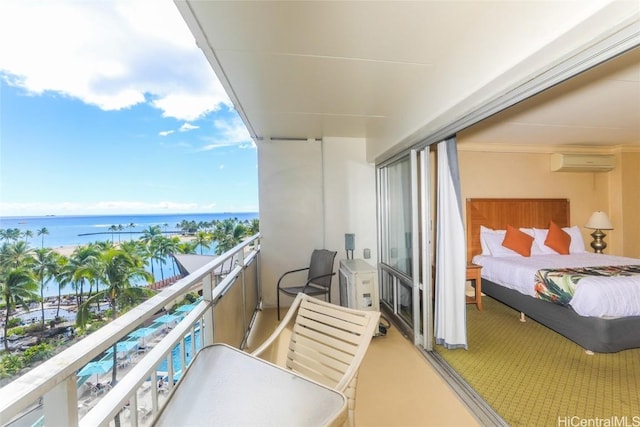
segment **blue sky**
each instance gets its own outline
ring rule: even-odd
[[[258,208],[256,147],[171,0],[82,1],[52,0],[1,0],[0,5],[0,39],[12,41],[0,43],[0,215],[16,215],[223,212],[256,212]]]

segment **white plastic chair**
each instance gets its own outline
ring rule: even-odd
[[[301,293],[296,297],[285,317],[270,337],[259,347],[252,354],[293,371],[310,379],[344,393],[349,403],[349,424],[354,425],[355,398],[358,370],[378,325],[380,312],[357,310],[335,305]]]

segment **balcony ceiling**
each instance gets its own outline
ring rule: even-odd
[[[256,2],[176,1],[180,10],[254,138],[286,138],[297,139],[320,138],[328,136],[378,138],[388,118],[399,115],[416,116],[407,100],[422,90],[421,96],[428,97],[429,77],[446,61],[461,29],[472,27],[483,13],[486,2]],[[605,145],[640,145],[640,48],[520,104],[464,131],[467,141],[479,143]]]

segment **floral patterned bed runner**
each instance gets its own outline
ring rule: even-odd
[[[622,276],[640,275],[640,265],[628,265],[624,266],[605,266],[551,269],[542,269],[537,272],[535,280],[535,290],[538,298],[555,303],[563,305],[568,305],[575,292],[578,283],[582,278],[592,276],[603,276],[607,277]]]

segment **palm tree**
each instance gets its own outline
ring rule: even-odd
[[[157,261],[158,265],[160,269],[161,276],[161,280],[165,279],[163,274],[162,265],[166,262],[162,253],[162,242],[163,236],[157,236],[149,242],[147,246],[152,273],[155,281],[154,261]]]
[[[130,233],[130,239],[133,240],[133,238],[132,234],[133,234],[132,230],[135,229],[136,225],[135,223],[131,222],[127,227],[131,230]]]
[[[22,266],[17,268],[0,268],[0,295],[6,307],[6,314],[4,322],[4,336],[7,336],[11,310],[19,305],[28,310],[27,302],[38,299],[37,290],[38,286],[30,270]],[[5,351],[9,352],[8,341],[6,338],[4,344]]]
[[[111,232],[112,236],[112,244],[114,241],[114,234],[117,229],[118,229],[116,225],[112,225],[107,229]]]
[[[149,226],[146,230],[143,230],[142,237],[140,238],[144,243],[148,243],[156,237],[162,235],[162,233],[160,227],[156,225],[151,225],[153,226]]]
[[[158,237],[162,236],[162,232],[159,226],[155,225],[149,227],[145,230],[143,230],[142,236],[139,240],[146,245],[146,253],[149,260],[152,273],[153,277],[155,277],[154,264],[154,260],[158,258],[156,253],[157,249],[157,246],[155,242]]]
[[[242,241],[246,234],[246,229],[244,225],[239,222],[237,218],[232,219],[228,218],[221,221],[216,224],[216,229],[214,232],[214,238],[217,242],[217,246],[215,251],[216,255],[220,255],[234,247]],[[229,259],[232,264],[234,259]]]
[[[211,234],[204,231],[198,231],[194,240],[200,247],[200,253],[202,256],[203,252],[203,248],[209,248],[212,241],[212,237]]]
[[[180,248],[180,239],[176,236],[167,239],[163,246],[163,252],[165,255],[165,257],[169,257],[172,261],[173,274],[174,276],[177,274],[176,269],[176,263],[175,259],[172,255],[179,252]]]
[[[29,248],[26,241],[17,241],[10,243],[5,243],[3,244],[0,256],[0,263],[9,268],[27,267],[33,263],[33,249]]]
[[[41,247],[44,248],[44,236],[49,234],[48,228],[44,227],[36,231],[38,236],[42,236]]]
[[[140,256],[142,255],[141,246],[142,245],[140,241],[131,240],[123,242],[119,246],[119,248],[132,255],[133,256]]]
[[[10,229],[6,229],[0,230],[0,237],[2,240],[11,241],[18,241],[20,238],[21,233],[19,229],[15,228],[8,228]]]
[[[182,254],[195,254],[196,252],[197,247],[197,243],[196,243],[192,241],[186,241],[178,243],[176,252]]]
[[[182,232],[183,234],[187,235],[195,233],[198,229],[198,225],[194,221],[182,220],[177,226]]]
[[[58,272],[58,266],[59,268],[58,260],[59,254],[58,254],[50,249],[40,248],[35,251],[33,270],[35,278],[39,283],[40,290],[41,318],[42,328],[45,328],[44,296],[45,282],[49,279],[55,277]]]
[[[82,304],[78,308],[76,319],[76,325],[81,328],[85,327],[90,318],[90,306],[92,302],[105,299],[109,301],[112,312],[112,319],[116,319],[118,315],[118,301],[127,298],[139,301],[152,295],[153,291],[146,288],[134,286],[133,280],[141,278],[149,282],[153,280],[149,273],[144,270],[144,265],[141,259],[119,248],[111,248],[100,254],[98,262],[101,282],[105,285],[105,289],[91,296]],[[117,367],[117,352],[116,345],[114,342],[113,355],[112,385],[116,385]]]
[[[117,229],[119,236],[119,243],[121,240],[121,234],[124,229],[124,226],[122,224],[118,224],[120,225],[117,225]]]
[[[65,271],[70,282],[75,287],[77,303],[78,305],[82,304],[82,300],[84,292],[84,285],[85,279],[89,280],[91,285],[92,281],[95,277],[95,261],[99,255],[100,251],[94,244],[90,244],[77,247],[71,255],[69,259],[69,263],[65,266]]]
[[[253,219],[249,220],[248,219],[246,229],[247,227],[247,235],[252,236],[258,233],[259,231],[259,219]]]
[[[176,252],[179,239],[172,239],[165,236],[162,236],[157,239],[156,243],[157,253],[159,263],[163,265],[166,264],[166,261],[170,254]],[[164,280],[164,274],[161,266],[161,280]],[[175,264],[174,267],[174,276],[175,274]]]
[[[99,260],[100,249],[94,245],[89,245],[89,256],[82,260],[81,264],[77,265],[73,276],[76,282],[81,282],[81,298],[84,298],[83,285],[86,280],[89,284],[88,298],[90,298],[93,293],[94,286],[97,293],[98,291],[101,271],[100,273],[101,266]],[[96,308],[100,310],[99,302],[98,301]]]
[[[28,244],[28,240],[33,237],[33,232],[30,230],[25,230],[22,234],[24,238],[24,239]]]
[[[59,255],[57,262],[58,264],[57,268],[56,281],[58,285],[58,299],[57,306],[56,317],[59,317],[60,308],[62,291],[66,286],[67,284],[72,283],[72,271],[69,275],[70,270],[67,266],[69,265],[69,258],[63,255]]]

